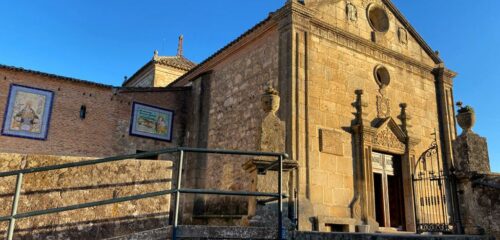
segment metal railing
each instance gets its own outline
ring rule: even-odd
[[[273,200],[278,202],[277,213],[278,211],[278,239],[285,239],[283,224],[283,199],[287,197],[282,193],[283,169],[283,160],[288,157],[286,153],[255,152],[249,151],[223,150],[177,147],[135,154],[118,156],[63,164],[11,171],[0,173],[0,177],[17,176],[14,197],[10,216],[0,216],[0,222],[9,221],[8,232],[7,234],[8,240],[12,240],[14,233],[16,220],[31,217],[62,212],[129,201],[154,197],[174,194],[175,196],[172,230],[172,239],[177,239],[177,229],[178,231],[180,199],[181,194],[198,194],[217,195],[236,196],[259,197],[269,197]],[[128,196],[61,207],[27,212],[21,213],[17,213],[24,175],[32,173],[41,172],[106,163],[134,159],[145,158],[168,153],[179,153],[179,157],[177,160],[177,173],[175,177],[176,185],[173,189]],[[277,158],[265,170],[278,166],[278,189],[277,193],[272,193],[241,191],[231,191],[200,189],[190,189],[182,188],[182,172],[184,163],[185,153],[198,153],[249,156],[259,156],[272,157]]]

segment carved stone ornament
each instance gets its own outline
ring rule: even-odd
[[[361,219],[361,209],[360,202],[361,201],[357,200],[353,208],[353,217],[356,219]]]
[[[259,151],[274,152],[283,152],[285,148],[285,127],[284,122],[279,119],[276,115],[277,110],[279,109],[280,101],[279,93],[272,86],[268,86],[264,93],[261,97],[261,104],[265,114],[261,127],[259,142]]]
[[[377,104],[376,102],[377,108],[377,117],[380,118],[385,118],[389,117],[391,112],[390,105],[390,100],[382,95],[381,96],[377,96]]]
[[[346,11],[348,20],[352,22],[356,22],[358,19],[358,14],[356,6],[355,7],[352,3],[348,2],[346,6]]]
[[[404,45],[407,45],[408,43],[408,34],[405,28],[401,27],[399,27],[398,30],[398,38],[400,43]]]
[[[375,145],[376,145],[393,149],[405,149],[405,145],[395,136],[393,132],[390,131],[390,129],[386,128],[377,133],[373,139],[374,146]]]
[[[374,3],[374,0],[362,0],[362,4],[363,8],[367,8],[370,4]]]

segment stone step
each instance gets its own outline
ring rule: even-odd
[[[371,234],[365,233],[333,233],[311,232],[298,232],[289,232],[287,239],[304,240],[393,240],[409,240],[413,239],[418,240],[450,240],[454,239],[459,240],[494,240],[494,238],[489,236],[452,235],[426,235],[403,233],[375,233]],[[277,232],[275,228],[239,227],[217,226],[200,226],[184,225],[178,227],[178,239],[252,239],[257,240],[272,239],[276,239]],[[111,238],[106,240],[160,240],[171,239],[172,231],[172,226],[141,232],[119,237]]]

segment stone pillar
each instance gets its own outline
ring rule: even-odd
[[[189,104],[188,113],[189,114],[187,132],[185,138],[185,146],[204,148],[208,148],[208,133],[210,102],[211,72],[207,72],[196,79],[192,82],[191,95],[191,104]],[[183,183],[184,187],[202,189],[206,188],[207,176],[207,154],[203,153],[192,153],[184,155],[186,156],[184,169],[186,174],[183,174]],[[182,224],[199,224],[194,221],[194,217],[205,214],[205,203],[206,195],[200,194],[187,194],[180,198],[183,204],[181,210]],[[170,211],[173,212],[173,204]]]
[[[475,173],[490,173],[490,168],[488,152],[486,139],[473,132],[472,129],[475,123],[475,114],[473,109],[469,106],[463,106],[461,102],[457,102],[457,106],[461,109],[458,110],[457,121],[460,126],[463,130],[462,134],[453,142],[453,149],[455,160],[455,166],[457,173],[462,173],[466,174]]]
[[[374,198],[371,190],[373,185],[373,178],[371,170],[371,156],[372,148],[366,144],[365,134],[369,131],[370,124],[367,118],[367,113],[363,111],[369,106],[362,98],[363,90],[359,89],[355,91],[357,101],[352,104],[356,109],[356,115],[355,123],[352,127],[355,141],[355,156],[354,167],[355,171],[354,176],[355,180],[354,183],[355,193],[354,200],[351,204],[351,217],[357,220],[356,231],[361,232],[374,232],[379,226],[375,219]]]
[[[472,128],[475,122],[475,117],[474,110],[468,106],[463,107],[461,102],[457,103],[460,108],[458,111],[457,120],[463,131],[461,135],[453,142],[453,148],[457,185],[459,205],[459,209],[463,227],[465,234],[485,234],[483,221],[488,216],[483,216],[484,209],[487,213],[494,209],[486,210],[485,207],[485,199],[476,192],[478,192],[474,187],[474,181],[481,178],[490,173],[490,166],[486,139],[473,132]]]
[[[443,171],[445,175],[450,175],[450,170],[453,166],[453,155],[452,144],[456,136],[456,129],[454,120],[453,91],[453,80],[457,74],[446,68],[442,62],[436,66],[433,72],[436,78],[436,99],[438,106],[440,148],[443,162]],[[458,203],[455,186],[451,185],[446,181],[446,197],[451,201],[446,201],[454,222],[457,227],[459,234],[461,229],[459,217],[460,218],[458,211],[456,213]]]
[[[258,140],[258,151],[265,152],[283,153],[285,149],[285,123],[276,116],[276,113],[279,108],[280,102],[279,93],[270,85],[261,97],[261,104],[265,114],[261,124]],[[250,173],[252,181],[251,187],[251,191],[273,193],[277,192],[278,180],[277,166],[266,172],[262,170],[278,159],[271,157],[257,157],[248,161],[242,166]],[[267,198],[262,198],[250,197],[248,207],[248,224],[252,226],[265,227],[274,226],[277,220],[276,209],[277,201],[265,203]],[[293,199],[293,191],[287,189],[291,174],[283,174],[283,192]],[[295,161],[285,160],[283,165],[286,172],[292,170],[298,166]],[[287,225],[291,226],[291,221]]]

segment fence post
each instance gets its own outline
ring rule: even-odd
[[[9,222],[8,236],[8,240],[12,240],[13,238],[16,220],[14,216],[17,214],[18,204],[20,196],[21,189],[23,178],[23,173],[19,173],[17,176],[16,184],[15,193],[12,206],[10,224]]]
[[[279,196],[278,201],[278,239],[281,240],[286,238],[284,238],[283,225],[283,201],[282,188],[282,184],[283,178],[282,180],[283,164],[283,155],[279,155],[279,162],[278,181],[278,192]]]
[[[178,221],[179,209],[180,193],[182,178],[182,173],[184,154],[184,150],[180,150],[180,155],[178,163],[177,176],[176,175],[177,181],[175,197],[174,214],[174,218],[172,232],[172,239],[175,240],[177,239],[177,233]]]

